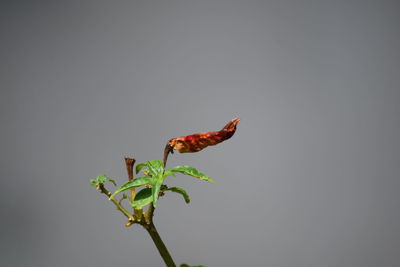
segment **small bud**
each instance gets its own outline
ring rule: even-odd
[[[125,225],[125,227],[129,227],[135,223],[130,219],[129,220]]]

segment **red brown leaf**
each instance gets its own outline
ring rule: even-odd
[[[223,127],[220,131],[199,133],[170,139],[167,144],[164,151],[164,167],[165,167],[168,155],[170,152],[173,153],[173,150],[177,150],[181,153],[191,153],[200,151],[208,146],[215,145],[224,141],[232,137],[236,130],[237,125],[241,120],[238,118],[234,118]]]

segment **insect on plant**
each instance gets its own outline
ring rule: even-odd
[[[170,139],[165,146],[163,161],[159,160],[151,160],[136,165],[135,170],[136,174],[141,173],[141,176],[134,178],[133,172],[134,170],[135,159],[126,157],[125,161],[128,174],[128,181],[112,193],[106,189],[104,183],[109,182],[117,186],[114,180],[102,174],[91,180],[91,185],[104,194],[115,204],[116,208],[125,215],[129,221],[124,225],[127,227],[138,224],[144,227],[147,231],[152,239],[167,267],[177,267],[161,238],[153,222],[153,218],[154,212],[160,197],[169,192],[177,193],[181,195],[186,203],[190,203],[190,198],[186,191],[180,187],[168,187],[164,182],[168,176],[175,176],[179,173],[193,177],[202,180],[214,183],[212,179],[195,168],[190,166],[178,166],[168,169],[166,167],[168,155],[176,150],[181,153],[191,153],[200,151],[208,146],[216,145],[232,137],[235,132],[240,119],[235,117],[224,126],[220,131],[199,133]],[[132,211],[130,211],[121,204],[125,199],[129,201]],[[190,266],[186,264],[181,264],[180,267],[205,267],[200,265],[194,266]],[[130,191],[130,197],[124,193],[126,191]],[[122,197],[116,198],[119,193],[122,193]]]

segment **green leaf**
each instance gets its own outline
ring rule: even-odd
[[[207,267],[202,265],[190,266],[186,264],[181,264],[180,267]]]
[[[117,190],[112,194],[110,198],[119,193],[129,189],[134,188],[141,186],[147,185],[152,183],[154,179],[149,177],[139,177],[129,181],[123,185]]]
[[[177,166],[173,168],[167,171],[169,171],[176,172],[185,174],[186,175],[192,176],[196,178],[214,183],[216,182],[204,174],[200,172],[196,169],[190,166]]]
[[[151,188],[145,188],[143,189],[137,193],[133,201],[132,206],[133,208],[138,209],[139,209],[149,204],[153,201]]]
[[[143,167],[147,166],[147,164],[145,163],[141,163],[137,165],[136,166],[136,171],[135,169],[136,173],[137,175]]]
[[[168,170],[164,172],[163,177],[164,179],[168,176],[170,175],[176,177],[175,173],[170,170]]]
[[[164,171],[163,165],[162,161],[158,160],[155,160],[151,161],[147,161],[146,164],[149,170],[149,171],[153,176],[154,177],[160,177]]]
[[[182,188],[178,187],[170,187],[167,189],[166,190],[181,194],[184,198],[185,202],[188,203],[190,202],[190,198],[186,191]]]
[[[156,207],[158,200],[158,198],[160,190],[163,180],[164,179],[158,179],[154,184],[153,182],[152,189],[151,187],[152,191],[153,203],[154,207]]]
[[[90,181],[92,186],[98,186],[100,184],[104,184],[106,182],[110,182],[114,184],[116,186],[117,186],[115,181],[114,180],[109,178],[104,174],[102,174],[98,175],[95,179],[91,179]]]

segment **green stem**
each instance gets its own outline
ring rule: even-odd
[[[146,221],[145,223],[150,224],[153,222],[154,209],[155,209],[152,202],[151,204],[150,202],[150,204],[144,216]]]
[[[159,235],[155,226],[152,222],[149,224],[143,225],[150,235],[160,254],[164,261],[167,267],[176,267],[176,266],[164,243]]]
[[[113,197],[110,196],[112,195],[104,186],[104,184],[99,184],[97,187],[98,190],[102,193],[109,197],[109,200],[113,202],[118,210],[120,210],[131,222],[135,222],[136,220],[134,216],[130,213],[122,206],[120,202]]]

